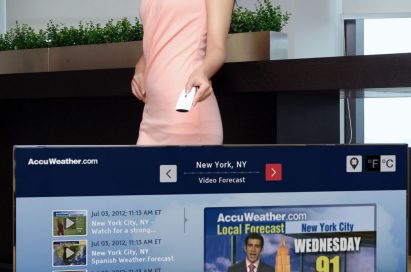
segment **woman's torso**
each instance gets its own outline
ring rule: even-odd
[[[168,79],[172,78],[176,81],[181,81],[182,86],[179,86],[177,92],[183,88],[188,77],[192,71],[197,65],[201,64],[205,56],[207,29],[207,17],[205,0],[142,0],[140,11],[140,15],[144,26],[144,34],[143,47],[146,64],[146,80],[149,88],[156,90],[157,83],[162,82],[164,78]]]
[[[146,145],[159,144],[222,144],[222,128],[220,115],[216,99],[213,94],[186,113],[176,112],[175,108],[178,96],[185,86],[189,77],[194,69],[203,62],[205,56],[207,32],[207,19],[206,0],[141,0],[140,15],[144,28],[144,34],[143,47],[146,64],[145,72],[146,102],[140,127],[138,144]]]

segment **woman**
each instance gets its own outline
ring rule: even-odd
[[[210,79],[224,63],[226,38],[231,20],[231,14],[234,0],[142,0],[140,8],[140,15],[144,28],[143,53],[136,66],[135,73],[131,84],[133,94],[145,104],[137,145],[207,145],[222,144],[222,124],[217,102],[212,87]],[[180,93],[183,89],[190,91],[193,87],[197,88],[192,109],[188,112],[182,113],[175,110],[177,100]]]

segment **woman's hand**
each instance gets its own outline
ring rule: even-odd
[[[135,69],[135,73],[132,80],[131,85],[132,93],[140,100],[144,102],[145,102],[146,96],[146,91],[144,83],[144,79],[145,61],[144,55],[142,55],[136,65]]]
[[[145,102],[146,94],[146,92],[144,84],[144,73],[136,71],[134,75],[131,83],[132,93],[140,100],[144,102]]]
[[[185,87],[185,89],[188,93],[193,87],[197,87],[197,91],[193,101],[193,107],[199,102],[203,101],[204,100],[210,96],[213,92],[213,90],[210,79],[209,79],[204,71],[201,66],[200,66],[193,71],[189,78]]]
[[[205,59],[203,63],[193,71],[189,78],[185,87],[186,90],[190,91],[192,87],[198,87],[196,95],[194,98],[193,106],[209,97],[213,92],[210,79],[220,68],[223,65],[225,58],[227,35],[231,20],[231,15],[234,3],[234,0],[221,0],[217,1],[213,0],[206,0],[208,24],[207,25],[207,43]]]

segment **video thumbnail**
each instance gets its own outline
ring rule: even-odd
[[[53,266],[80,266],[87,265],[87,240],[80,240],[78,241],[53,241]]]
[[[325,272],[338,271],[342,272],[375,271],[376,261],[376,250],[375,205],[363,205],[266,207],[206,208],[204,212],[205,220],[205,263],[204,272],[221,271],[233,272],[238,271],[246,271],[246,263],[258,263],[258,271],[274,271],[279,272],[304,271],[320,271]]]
[[[53,237],[60,236],[83,236],[87,235],[87,210],[78,210],[76,211],[53,211]]]

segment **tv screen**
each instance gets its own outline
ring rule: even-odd
[[[407,229],[407,178],[408,150],[406,145],[330,145],[302,146],[226,146],[192,147],[78,146],[17,146],[14,151],[15,173],[15,266],[16,272],[35,271],[143,272],[190,271],[219,272],[251,271],[315,271],[319,272],[406,271]]]

